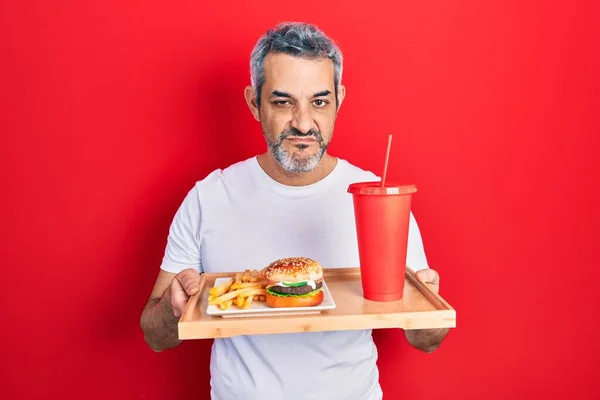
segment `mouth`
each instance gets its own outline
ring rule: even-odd
[[[309,144],[315,142],[316,142],[316,138],[312,137],[287,137],[289,138],[285,138],[293,143],[296,143],[301,144],[299,143]]]

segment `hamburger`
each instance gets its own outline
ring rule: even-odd
[[[309,307],[319,305],[323,300],[324,295],[322,290],[323,282],[323,270],[321,266],[317,261],[304,257],[291,257],[279,259],[273,262],[263,269],[263,275],[268,281],[266,288],[266,302],[268,306],[273,308],[290,307]]]

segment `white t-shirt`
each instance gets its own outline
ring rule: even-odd
[[[360,266],[359,262],[352,196],[347,190],[351,183],[362,181],[379,181],[377,176],[340,159],[331,173],[319,182],[303,187],[285,186],[271,179],[261,168],[255,156],[222,170],[215,170],[191,189],[176,214],[170,229],[164,258],[161,267],[165,271],[177,273],[186,268],[193,268],[201,272],[226,272],[261,269],[278,258],[301,256],[315,259],[325,268]],[[211,378],[211,399],[216,400],[279,400],[378,400],[382,398],[377,365],[377,350],[372,339],[371,330],[342,331],[242,336],[214,340],[210,364]],[[428,267],[418,226],[411,213],[407,262],[415,270]]]

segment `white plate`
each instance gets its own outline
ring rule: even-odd
[[[215,316],[220,316],[224,318],[235,317],[275,316],[290,315],[317,314],[324,310],[329,310],[334,309],[336,305],[330,292],[324,280],[322,288],[324,295],[323,301],[318,306],[304,307],[289,307],[271,308],[263,301],[253,301],[247,309],[242,309],[234,305],[230,306],[227,310],[222,310],[216,305],[208,305],[205,313]],[[214,287],[225,282],[231,278],[216,278]]]

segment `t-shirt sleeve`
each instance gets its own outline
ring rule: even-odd
[[[407,264],[412,270],[417,271],[423,269],[429,268],[427,258],[424,249],[421,233],[413,213],[410,213],[409,228],[409,232],[407,254]]]
[[[174,273],[178,273],[184,269],[191,268],[199,272],[203,272],[201,260],[201,253],[200,249],[201,239],[201,210],[197,187],[195,187],[189,191],[176,213],[170,227],[164,256],[160,268],[165,271]]]

